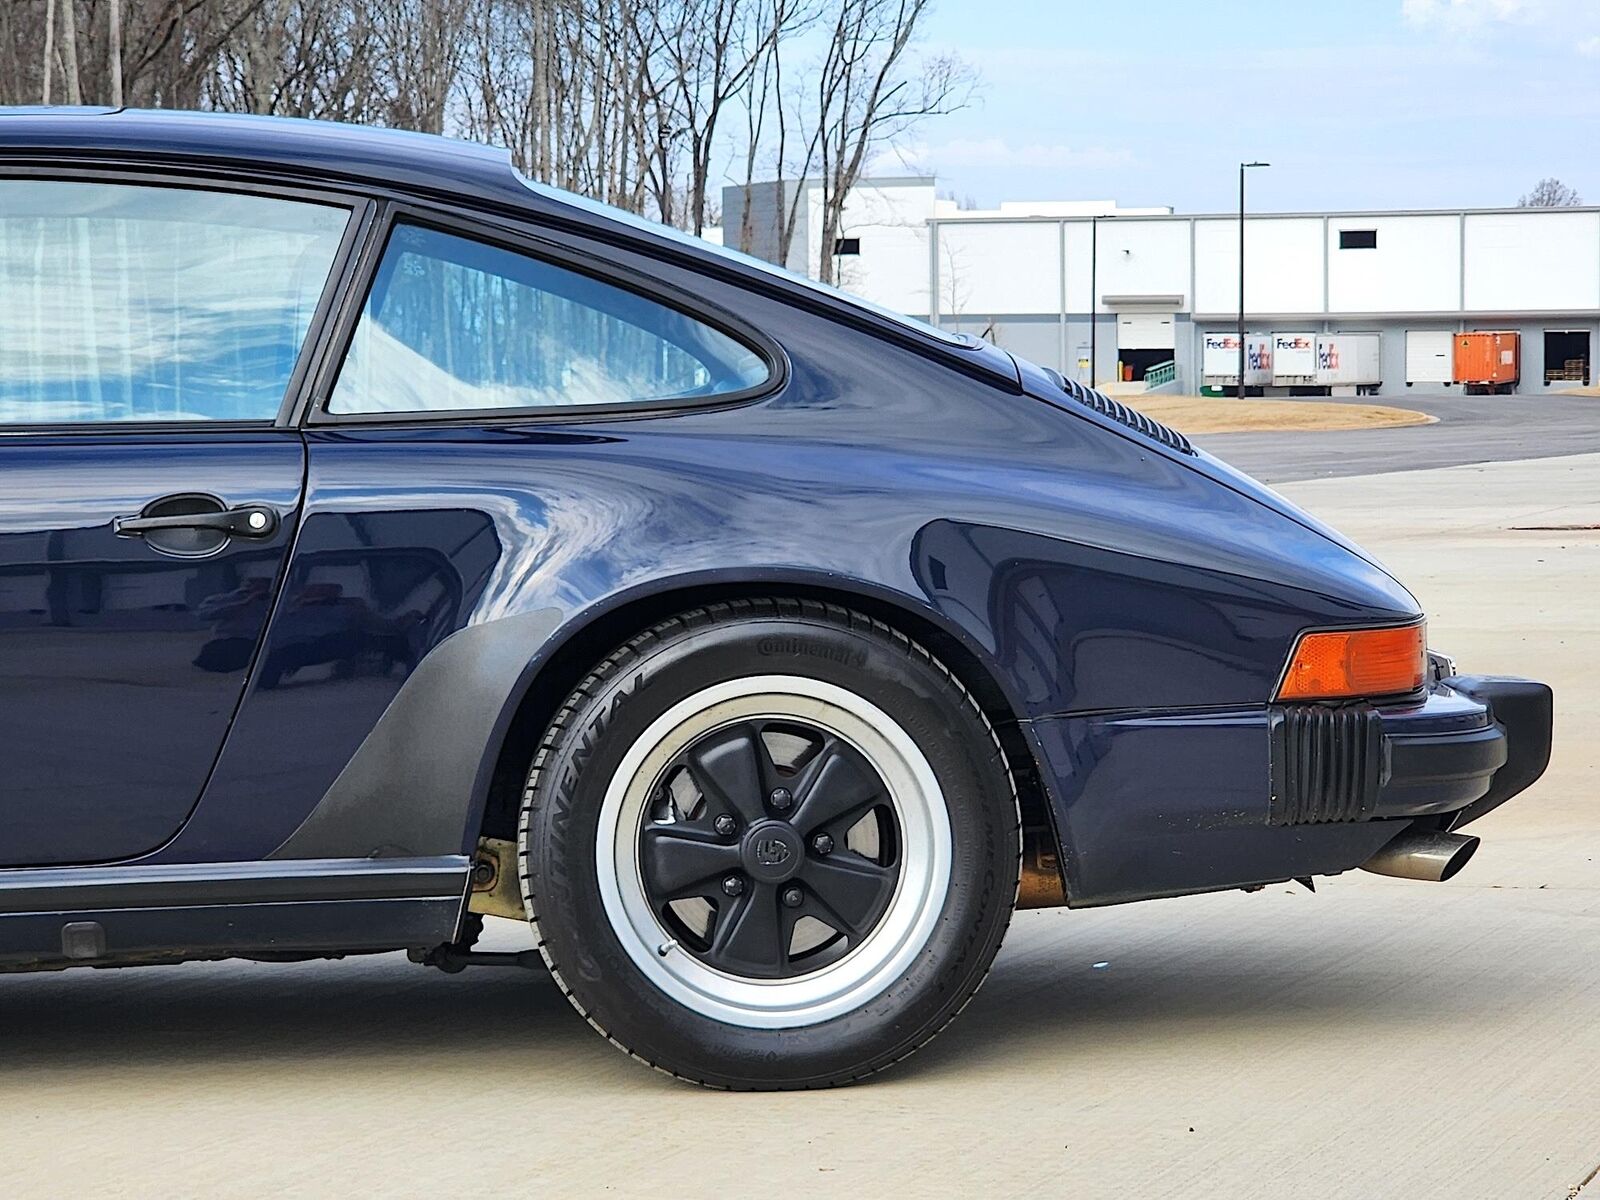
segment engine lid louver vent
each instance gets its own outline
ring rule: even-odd
[[[1191,443],[1183,434],[1119,402],[1102,392],[1065,378],[1052,370],[1050,375],[1068,395],[1078,402],[1135,431],[1178,452],[1192,455],[1195,451]]]

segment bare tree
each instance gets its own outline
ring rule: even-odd
[[[375,51],[372,59],[374,112],[380,123],[431,133],[444,132],[448,104],[458,82],[465,46],[460,33],[467,16],[468,0],[368,0],[368,9],[374,20]]]
[[[1539,182],[1531,192],[1524,195],[1518,200],[1518,207],[1529,208],[1553,208],[1582,206],[1583,200],[1576,190],[1553,177],[1546,177]]]
[[[285,53],[293,44],[298,52],[306,48],[295,40],[303,26],[292,0],[263,0],[250,19],[243,22],[228,46],[224,48],[212,86],[212,97],[217,106],[229,110],[268,114],[277,113],[298,74],[309,66],[299,52],[291,57]]]
[[[469,31],[455,95],[456,127],[469,135],[508,146],[521,166],[535,178],[637,209],[643,201],[637,165],[645,138],[640,127],[641,89],[638,82],[639,0],[477,0],[466,23]]]
[[[59,102],[225,110],[354,121],[470,136],[506,145],[529,175],[698,232],[721,216],[717,181],[747,182],[770,170],[791,181],[773,207],[786,249],[810,181],[824,189],[825,248],[831,250],[847,195],[870,156],[921,117],[962,104],[971,79],[953,59],[913,63],[910,51],[927,0],[0,0],[0,103]],[[749,244],[749,204],[726,215]],[[831,277],[831,253],[815,266]]]
[[[777,194],[774,198],[776,229],[775,261],[788,267],[800,208],[808,192],[807,184],[815,157],[819,139],[814,132],[810,137],[799,136],[795,140],[804,146],[803,158],[797,165],[790,162],[791,129],[797,122],[786,101],[782,55],[775,50],[771,57],[773,94],[776,102],[776,142],[774,152],[774,162],[778,180]],[[784,193],[785,179],[792,180],[793,193],[787,197]],[[806,91],[796,88],[796,95],[802,104]]]
[[[958,322],[965,313],[967,297],[966,278],[966,256],[955,251],[946,240],[940,241],[944,269],[942,273],[946,289],[940,298],[939,313],[940,319]]]
[[[61,47],[65,81],[67,88],[67,102],[71,105],[81,105],[83,101],[81,85],[77,28],[77,5],[75,0],[64,0],[61,6],[63,25]]]
[[[761,57],[745,95],[744,112],[744,148],[742,158],[742,176],[737,179],[742,185],[738,193],[740,198],[737,229],[731,243],[742,251],[749,252],[754,245],[754,210],[752,204],[752,194],[768,112],[772,99],[777,43],[775,39]],[[725,228],[724,243],[729,240]]]
[[[216,67],[217,57],[249,10],[257,6],[260,0],[225,0],[203,5],[183,0],[146,0],[130,7],[122,31],[122,67],[125,103],[165,107],[211,107],[204,87]]]
[[[54,37],[56,21],[56,0],[47,0],[42,55],[42,73],[43,79],[41,104],[51,105],[53,97],[54,53]]]
[[[267,5],[287,9],[288,0],[43,0],[0,0],[0,104],[38,101],[123,104],[176,108],[249,107],[217,84],[250,41],[252,18]],[[355,0],[292,0],[296,4],[329,12],[355,6]],[[318,65],[300,60],[283,66],[286,72],[312,72]],[[285,48],[284,60],[294,55],[294,45]]]
[[[701,234],[713,206],[708,194],[723,116],[728,106],[755,87],[777,49],[780,39],[794,35],[815,19],[816,8],[790,0],[681,0],[656,7],[652,33],[661,48],[668,85],[655,100],[682,131],[686,160],[685,226]],[[668,25],[660,19],[670,12],[674,18]],[[747,113],[755,113],[755,105],[746,104]]]
[[[107,13],[108,37],[108,62],[110,77],[109,104],[119,108],[124,105],[124,88],[122,66],[122,15],[121,0],[108,0]]]
[[[205,107],[259,114],[372,121],[376,93],[371,6],[336,0],[250,0],[237,12],[237,20],[214,55],[214,65],[202,84]]]
[[[844,205],[871,153],[930,116],[960,109],[971,99],[976,78],[962,61],[952,56],[938,56],[913,64],[908,55],[931,0],[839,0],[828,48],[817,76],[814,132],[821,187],[821,245],[817,276],[825,282],[833,282],[836,242],[841,233]]]

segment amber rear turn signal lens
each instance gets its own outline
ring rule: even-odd
[[[1300,637],[1277,697],[1281,700],[1321,700],[1387,696],[1415,691],[1424,684],[1426,664],[1426,629],[1424,623],[1406,627],[1307,633]]]

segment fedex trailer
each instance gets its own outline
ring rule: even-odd
[[[1339,333],[1318,335],[1316,342],[1316,385],[1329,389],[1331,395],[1356,395],[1375,391],[1382,384],[1381,335],[1377,333]]]
[[[1272,372],[1271,383],[1274,388],[1315,386],[1317,382],[1317,335],[1312,332],[1275,332],[1272,336]]]
[[[1234,332],[1204,334],[1202,348],[1202,382],[1205,387],[1232,388],[1238,385],[1239,336]],[[1245,387],[1266,387],[1272,383],[1272,356],[1270,335],[1246,335],[1245,344],[1246,352]]]

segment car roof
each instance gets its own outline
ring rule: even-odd
[[[0,156],[46,153],[56,156],[78,152],[96,157],[177,158],[338,177],[383,186],[470,195],[478,199],[529,207],[530,195],[507,150],[440,136],[315,120],[228,113],[97,108],[0,108]]]

